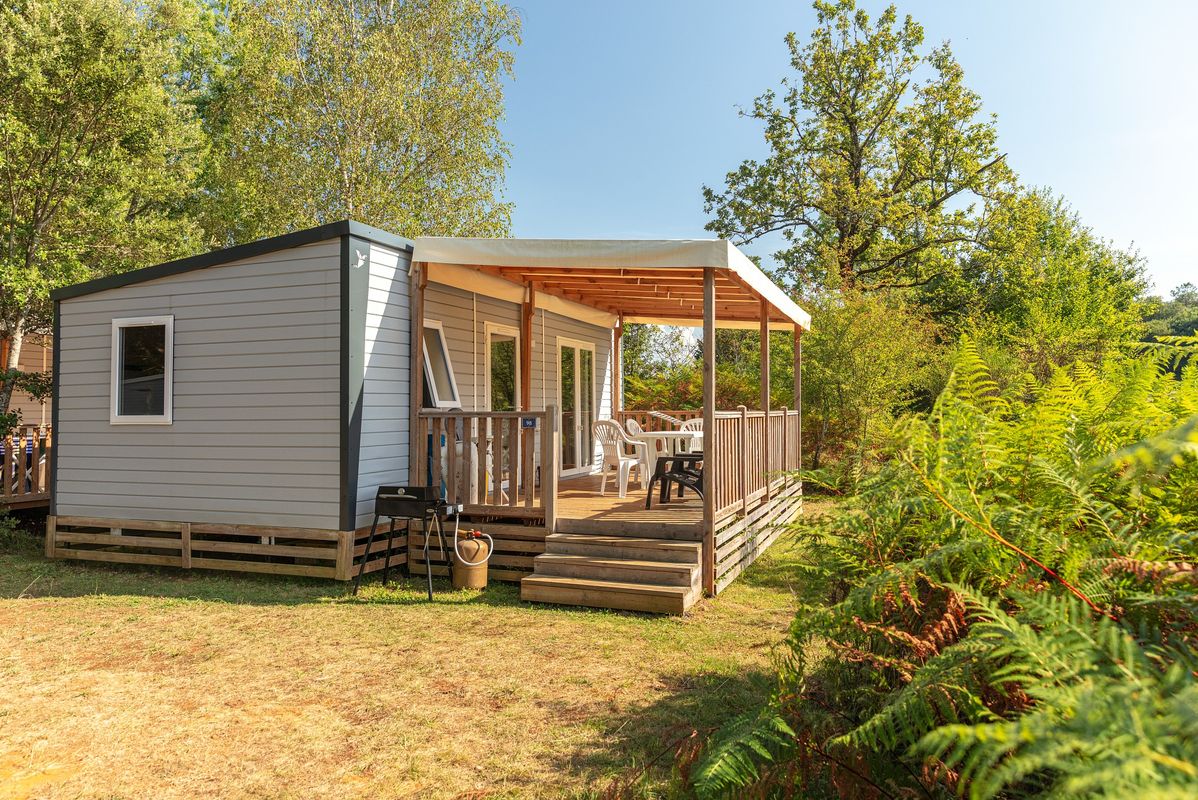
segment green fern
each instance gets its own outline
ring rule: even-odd
[[[706,756],[694,774],[694,786],[696,794],[702,800],[735,796],[758,779],[760,767],[794,751],[796,735],[784,718],[770,705],[758,711],[741,715],[728,722],[707,745]]]
[[[1000,393],[971,342],[964,341],[948,386],[927,415],[898,421],[891,457],[859,481],[857,494],[841,503],[837,513],[796,529],[811,555],[803,579],[824,601],[802,605],[791,626],[776,699],[767,709],[746,715],[711,741],[700,761],[696,790],[704,797],[742,793],[852,796],[856,793],[933,796],[956,792],[974,797],[1198,796],[1198,688],[1198,656],[1198,358],[1198,339],[1184,339],[1102,365],[1059,369],[1043,382],[1023,378]],[[967,598],[968,615],[952,610],[955,596]]]

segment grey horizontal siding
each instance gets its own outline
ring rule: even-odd
[[[364,336],[365,342],[361,426],[358,456],[358,476],[355,515],[357,527],[369,524],[373,516],[374,499],[378,486],[388,484],[404,484],[408,482],[410,395],[410,315],[408,273],[411,255],[373,244],[369,253],[369,274]]]
[[[338,529],[340,241],[332,240],[60,302],[60,357],[56,502],[57,514]],[[173,425],[113,425],[109,424],[110,336],[112,318],[170,314],[175,317]]]
[[[487,321],[520,328],[520,304],[498,300],[453,287],[430,283],[425,294],[425,315],[427,319],[440,321],[443,325],[463,408],[477,410],[485,407],[485,353],[484,332]],[[558,338],[563,337],[595,345],[598,418],[610,418],[612,411],[611,385],[612,359],[612,333],[609,328],[593,325],[538,308],[533,320],[531,393],[533,410],[540,410],[549,405],[560,406],[558,395]]]

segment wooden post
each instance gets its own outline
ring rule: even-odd
[[[741,470],[739,475],[740,485],[740,494],[743,514],[747,516],[749,510],[748,506],[750,458],[749,433],[747,407],[741,404],[738,408],[740,415],[740,451],[739,458]]]
[[[335,567],[336,580],[349,581],[353,576],[353,554],[356,536],[356,531],[338,531]],[[364,561],[369,561],[368,554],[364,554]]]
[[[48,516],[46,522],[45,554],[48,559],[55,558],[56,538],[56,516]]]
[[[623,360],[622,356],[623,314],[618,317],[617,325],[614,330],[612,369],[612,417],[618,419],[617,412],[624,411],[622,376]]]
[[[715,538],[714,534],[716,462],[715,397],[716,366],[715,361],[715,304],[716,300],[715,275],[713,269],[704,269],[703,275],[704,309],[703,334],[703,419],[704,441],[703,499],[704,529],[702,575],[704,591],[710,595],[715,595]],[[724,480],[729,476],[719,476]]]
[[[187,522],[183,522],[180,527],[181,537],[181,568],[186,569],[192,569],[191,525]]]
[[[796,323],[793,330],[794,342],[794,363],[793,367],[794,379],[794,399],[797,418],[798,441],[796,443],[796,464],[800,470],[802,466],[802,426],[801,377],[801,344],[802,328]],[[801,509],[802,483],[800,479],[799,492]]]
[[[558,410],[555,405],[548,405],[544,413],[541,460],[541,480],[542,502],[545,514],[545,528],[547,533],[554,533],[556,522],[556,499],[558,483],[558,459],[560,448],[560,436],[557,428]]]
[[[420,414],[423,406],[424,356],[424,297],[427,280],[425,264],[421,262],[414,262],[410,278],[411,333],[410,338],[410,397],[409,448],[409,485],[424,486],[426,474],[422,456],[426,448],[426,442],[421,439],[422,428]]]
[[[526,411],[531,409],[531,391],[533,332],[533,319],[535,311],[535,289],[530,283],[526,288],[526,295],[521,310],[520,345],[520,364],[519,409]]]
[[[771,422],[770,415],[770,350],[769,327],[770,306],[767,300],[762,299],[760,305],[760,385],[761,399],[760,403],[764,416],[763,439],[762,443],[763,455],[763,466],[765,474],[765,498],[768,502],[770,496],[770,446],[771,442],[770,429]]]
[[[526,287],[526,293],[521,312],[520,341],[520,388],[519,408],[524,412],[532,409],[531,383],[532,375],[533,326],[535,311],[536,289],[530,282]],[[531,500],[533,477],[532,472],[524,467],[531,459],[524,454],[531,454],[535,437],[535,430],[524,429],[519,420],[515,420],[509,445],[509,458],[512,463],[509,484],[509,498],[512,505],[516,505],[521,491],[521,482],[526,483],[527,493]]]

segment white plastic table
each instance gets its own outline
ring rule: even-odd
[[[646,431],[636,434],[629,434],[631,438],[646,443],[654,460],[657,456],[656,441],[665,441],[668,454],[677,456],[680,446],[685,442],[692,441],[701,446],[703,438],[703,431],[692,431],[671,430],[667,431]]]

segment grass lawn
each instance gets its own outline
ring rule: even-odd
[[[320,797],[457,798],[595,796],[632,776],[636,794],[655,797],[669,781],[668,753],[638,778],[638,770],[692,730],[707,728],[755,703],[770,689],[771,651],[784,635],[795,602],[790,583],[798,548],[784,538],[718,599],[703,602],[685,619],[523,604],[514,585],[494,584],[484,592],[453,592],[441,581],[433,604],[425,600],[419,580],[385,588],[369,581],[355,600],[341,584],[323,581],[47,562],[31,547],[7,548],[0,561],[0,797]]]

